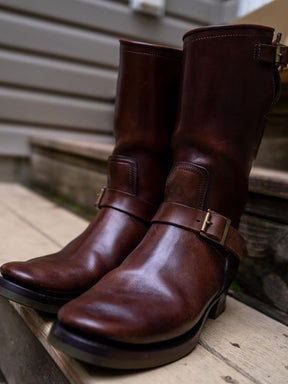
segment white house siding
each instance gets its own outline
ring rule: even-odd
[[[28,152],[27,140],[31,136],[39,135],[52,137],[65,136],[81,140],[93,140],[112,141],[113,115],[119,48],[118,39],[122,37],[176,46],[180,46],[182,35],[188,30],[201,25],[230,21],[237,13],[238,0],[167,0],[165,17],[157,18],[135,13],[129,8],[129,0],[0,0],[0,155],[26,156]]]

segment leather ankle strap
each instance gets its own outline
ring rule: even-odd
[[[280,44],[256,44],[255,49],[255,56],[256,60],[273,64],[273,63],[278,67],[284,68],[288,63],[288,47],[284,45]]]
[[[245,241],[236,229],[231,226],[231,221],[225,217],[209,209],[207,212],[197,209],[179,204],[170,202],[163,202],[159,208],[155,216],[153,217],[152,222],[158,222],[167,223],[188,230],[192,231],[222,246],[228,251],[234,254],[237,258],[242,259],[247,256],[247,250]]]
[[[100,209],[104,207],[114,208],[115,209],[136,217],[144,221],[150,222],[157,209],[157,206],[151,203],[141,199],[131,194],[127,193],[117,190],[106,188],[102,188],[100,192],[96,201],[95,205]]]

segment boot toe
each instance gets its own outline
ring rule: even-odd
[[[27,269],[24,262],[10,262],[3,265],[2,265],[0,270],[3,277],[6,277],[21,281],[28,284],[32,284],[34,280],[34,278],[33,274],[31,270]]]
[[[81,333],[95,336],[96,337],[103,337],[112,340],[126,342],[132,342],[133,338],[130,331],[135,332],[135,324],[133,324],[133,320],[129,321],[131,314],[127,313],[125,315],[125,309],[118,305],[100,303],[82,304],[80,300],[76,299],[71,301],[62,307],[58,313],[58,318],[63,325],[72,328]]]
[[[109,286],[105,288],[101,291],[101,284],[98,283],[95,287],[91,289],[91,293],[88,291],[77,298],[64,305],[58,313],[58,319],[63,325],[73,329],[77,332],[92,337],[99,337],[123,343],[138,344],[145,344],[164,341],[177,336],[183,332],[177,327],[178,319],[177,313],[169,313],[165,302],[160,303],[159,301],[146,299],[146,303],[140,292],[136,295],[131,294],[121,295],[115,288],[114,292],[109,291]],[[96,293],[95,289],[99,288]],[[144,305],[140,304],[143,301]]]
[[[42,288],[40,289],[55,291],[61,291],[61,287],[65,285],[64,284],[59,275],[59,269],[58,271],[52,263],[50,263],[35,259],[30,262],[10,262],[5,264],[1,266],[1,273],[4,278],[9,279],[15,280],[19,284],[25,284],[31,287],[35,287],[37,289]]]

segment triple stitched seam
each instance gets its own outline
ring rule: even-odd
[[[198,166],[194,164],[182,163],[177,163],[173,168],[170,175],[169,175],[167,183],[167,187],[169,188],[170,181],[173,177],[176,172],[177,174],[177,170],[181,170],[188,173],[195,175],[199,177],[199,181],[197,185],[196,190],[195,204],[199,207],[203,208],[204,206],[205,201],[207,192],[208,184],[208,173],[203,167],[203,169],[196,167]],[[168,201],[170,200],[165,200]]]
[[[190,37],[190,40],[188,35],[184,42],[187,44],[191,44],[194,42],[202,40],[216,39],[225,38],[241,37],[258,38],[260,37],[263,38],[263,35],[253,34],[228,34],[224,35],[207,36],[196,38]],[[267,37],[266,37],[267,39],[269,38]]]
[[[109,157],[109,162],[123,165],[127,167],[128,165],[128,179],[129,187],[131,187],[134,195],[137,195],[137,164],[135,160],[131,159],[124,159],[121,157],[117,155],[113,155]]]
[[[154,52],[142,52],[126,50],[123,49],[123,53],[130,53],[140,55],[144,55],[148,56],[157,57],[165,59],[182,60],[182,56],[181,54],[177,55],[176,54],[174,55],[171,54],[171,55],[158,54],[157,52],[153,53]]]

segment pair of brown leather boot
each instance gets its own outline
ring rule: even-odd
[[[171,362],[189,353],[196,345],[207,316],[215,318],[224,311],[227,290],[236,272],[239,260],[246,255],[245,243],[236,229],[246,200],[249,173],[259,145],[268,113],[278,95],[279,83],[277,67],[287,64],[288,50],[277,41],[272,44],[273,28],[254,25],[229,25],[196,29],[185,34],[183,51],[167,47],[122,40],[115,118],[116,145],[108,164],[108,187],[102,190],[98,200],[100,211],[95,219],[84,232],[58,253],[24,262],[7,263],[1,268],[0,293],[7,298],[43,311],[56,312],[63,305],[48,337],[54,346],[77,358],[100,366],[127,369],[147,368]]]

